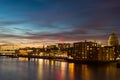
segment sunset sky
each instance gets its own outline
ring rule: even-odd
[[[60,42],[70,42],[88,40],[92,40],[101,41],[102,44],[106,44],[107,41],[110,34],[111,34],[112,30],[115,30],[120,42],[120,0],[0,0],[0,45],[11,45],[28,46],[32,47],[33,46],[40,46],[44,44],[47,45]]]

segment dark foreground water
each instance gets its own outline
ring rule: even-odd
[[[116,68],[116,65],[114,64],[107,65],[95,66],[83,64],[78,64],[63,62],[50,60],[40,59],[33,59],[29,61],[28,62],[27,58],[12,58],[0,57],[0,80],[120,80],[120,68]]]

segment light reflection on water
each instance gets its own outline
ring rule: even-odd
[[[41,59],[31,59],[30,61],[26,58],[12,58],[0,57],[0,80],[120,80],[120,69],[118,68],[116,68],[115,64],[106,65],[96,66],[89,65],[83,64],[78,64],[63,62],[51,60]]]

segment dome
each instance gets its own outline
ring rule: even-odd
[[[115,33],[114,30],[109,37],[108,42],[108,46],[115,46],[119,44],[118,38]]]

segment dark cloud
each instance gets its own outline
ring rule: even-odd
[[[6,26],[17,25],[26,23],[28,21],[0,21],[0,26]]]
[[[32,29],[28,29],[27,27],[27,30],[24,26],[24,28],[25,29],[16,27],[12,29],[14,29],[25,33],[25,34],[29,34],[27,33],[32,32]]]
[[[103,27],[114,26],[120,26],[120,24],[117,22],[120,17],[117,12],[119,11],[119,6],[120,8],[119,3],[120,1],[114,0],[116,1],[109,0],[111,1],[102,1],[99,3],[93,4],[96,2],[91,2],[88,7],[83,6],[83,5],[81,6],[80,4],[78,3],[73,4],[77,1],[75,1],[73,2],[72,7],[72,9],[69,4],[72,4],[66,2],[61,6],[62,3],[60,3],[57,5],[55,5],[42,11],[38,11],[31,14],[30,13],[28,14],[30,19],[32,19],[30,20],[36,23],[34,24],[38,24],[38,27],[42,27],[55,28],[59,28],[59,24],[65,24],[71,27],[72,25],[76,26],[77,25],[81,25],[78,27],[84,26],[85,23],[86,28],[90,28],[93,29],[90,27],[98,28],[98,29]],[[78,6],[76,8],[76,4],[79,5],[78,4],[80,5]],[[57,26],[55,25],[53,24],[57,24]],[[64,5],[67,4],[66,6]],[[86,4],[88,4],[87,2]],[[82,8],[80,7],[84,7]],[[82,25],[81,23],[82,21]],[[70,7],[67,7],[68,6]]]
[[[11,3],[5,8],[11,7],[11,9],[16,9],[12,12],[7,14],[6,15],[10,14],[10,17],[14,17],[18,19],[16,20],[12,20],[12,18],[10,18],[4,17],[9,20],[3,20],[0,18],[1,19],[0,24],[1,33],[0,36],[2,38],[18,39],[23,40],[21,39],[33,40],[47,40],[45,39],[56,40],[74,41],[83,40],[107,40],[109,35],[112,31],[113,30],[115,30],[117,34],[120,34],[119,32],[120,30],[120,9],[120,1],[118,0],[91,0],[93,1],[87,0],[83,0],[85,1],[79,0],[24,0],[26,1],[22,0],[20,1]],[[24,24],[20,28],[19,24]],[[11,28],[8,26],[17,26],[15,27],[11,27]],[[17,5],[11,6],[14,4],[19,4]],[[25,17],[21,17],[22,14]],[[5,9],[6,11],[9,9]],[[20,4],[17,3],[21,2],[20,3]],[[3,10],[2,10],[3,12],[5,11]],[[18,17],[19,14],[20,16]],[[34,42],[37,43],[36,41]]]

